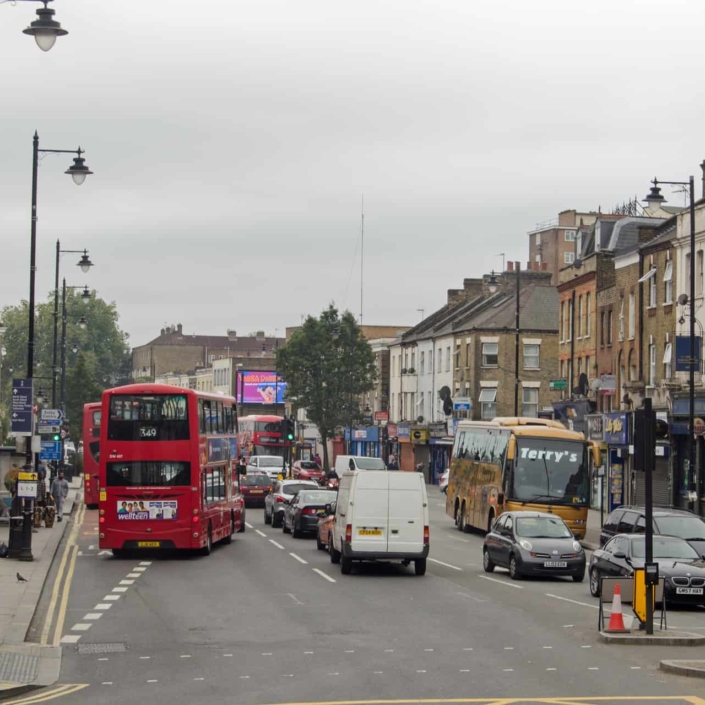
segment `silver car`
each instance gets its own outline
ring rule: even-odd
[[[279,480],[274,483],[272,491],[265,497],[264,516],[264,520],[265,524],[271,524],[274,528],[281,527],[284,516],[285,505],[289,501],[302,489],[320,489],[319,485],[314,481],[290,480]]]

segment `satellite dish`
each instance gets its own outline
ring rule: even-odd
[[[581,259],[577,258],[576,257],[573,264],[574,268],[579,270],[582,266],[582,262]]]
[[[589,383],[590,389],[594,392],[598,392],[602,386],[602,382],[600,378],[595,378]]]
[[[442,401],[443,400],[449,399],[451,395],[451,391],[449,387],[448,386],[444,386],[439,389],[439,397]]]
[[[451,416],[453,411],[453,405],[450,396],[443,399],[443,410],[446,416]]]
[[[678,305],[685,306],[688,302],[688,295],[684,293],[683,293],[678,296],[678,297],[677,301]]]
[[[587,396],[589,392],[589,382],[586,373],[581,373],[579,376],[578,386],[579,394],[583,396]]]

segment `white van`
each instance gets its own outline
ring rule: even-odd
[[[345,472],[359,470],[387,470],[386,466],[381,458],[345,455],[338,455],[335,461],[335,471],[340,479]]]
[[[414,561],[416,575],[424,575],[426,571],[426,560],[429,553],[429,512],[424,476],[418,473],[368,470],[345,473],[340,480],[333,527],[329,548],[331,563],[340,563],[343,574],[350,574],[353,561],[374,560],[399,560],[406,565]]]
[[[286,475],[285,468],[285,461],[283,456],[251,456],[247,462],[247,472],[258,471],[265,472],[271,480],[276,480],[280,474]]]

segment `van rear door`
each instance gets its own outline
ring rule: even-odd
[[[423,550],[424,542],[424,527],[425,519],[424,506],[425,500],[425,487],[422,486],[423,476],[418,473],[389,473],[389,526],[388,553],[419,553]]]
[[[352,534],[351,547],[353,551],[383,553],[387,552],[388,532],[388,485],[387,472],[378,472],[374,471],[357,474],[355,478],[354,489],[350,497],[351,501],[352,517],[348,517],[348,523],[352,525]]]

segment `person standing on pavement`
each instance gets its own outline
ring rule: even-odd
[[[51,493],[53,496],[55,501],[57,513],[57,519],[60,523],[63,518],[63,509],[64,501],[68,494],[69,490],[69,484],[64,478],[64,473],[60,470],[57,478],[54,479],[51,486]]]

